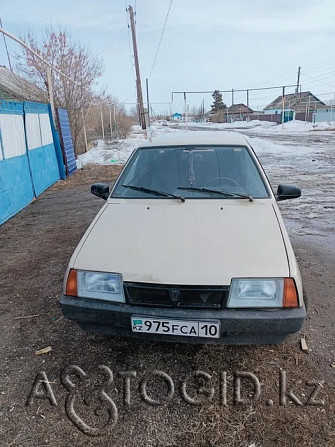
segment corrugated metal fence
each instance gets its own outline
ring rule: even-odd
[[[73,174],[77,169],[74,149],[72,139],[70,124],[67,110],[59,108],[58,110],[57,108],[61,136],[63,149],[64,154],[66,163],[67,173],[69,175]]]
[[[45,190],[63,176],[64,168],[60,151],[60,147],[54,144],[53,132],[51,126],[48,105],[28,102],[21,103],[1,100],[0,105],[0,225],[22,209]]]

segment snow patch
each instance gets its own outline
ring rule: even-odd
[[[133,151],[137,148],[146,137],[145,131],[142,130],[140,126],[137,125],[132,127],[130,138],[117,140],[97,140],[97,146],[91,149],[87,152],[78,156],[77,162],[77,166],[83,167],[88,164],[107,165],[124,165]],[[163,133],[175,133],[180,131],[169,127],[162,123],[156,123],[151,128],[151,136],[154,137]]]
[[[316,123],[306,122],[297,120],[294,120],[284,123],[284,125],[280,124],[269,127],[260,126],[252,131],[256,133],[258,132],[263,133],[264,129],[266,129],[267,133],[296,133],[325,130],[330,130],[335,129],[335,122],[322,122]]]

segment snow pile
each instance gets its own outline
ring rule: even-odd
[[[206,123],[188,122],[187,125],[189,128],[193,128],[197,127],[207,129],[217,130],[232,129],[252,129],[256,127],[261,127],[266,129],[271,127],[276,126],[276,123],[267,121],[252,120],[250,121],[236,121],[232,123],[216,123],[208,122]],[[186,127],[186,123],[180,121],[177,125],[182,127]]]
[[[189,129],[200,128],[207,130],[249,130],[254,133],[296,133],[313,131],[324,130],[335,130],[335,122],[322,122],[314,123],[296,120],[294,120],[284,123],[284,125],[268,121],[253,120],[251,121],[236,121],[232,123],[199,123],[189,122],[187,125]],[[185,128],[186,124],[183,122],[176,124],[180,127]]]
[[[117,140],[109,142],[108,141],[98,140],[97,147],[93,148],[86,153],[78,156],[77,165],[79,167],[84,166],[88,164],[109,165],[115,164],[117,165],[121,165],[125,164],[133,150],[138,146],[140,142],[140,138],[131,138],[123,140]]]
[[[248,130],[249,135],[258,135],[263,136],[276,134],[297,135],[301,133],[320,130],[331,130],[335,128],[335,122],[329,123],[306,123],[302,121],[291,121],[284,124],[284,126],[271,122],[254,120],[249,122],[238,121],[234,123],[188,123],[190,131],[202,130],[207,131],[214,130],[218,131],[231,130],[241,131]],[[110,165],[116,164],[121,165],[125,164],[131,154],[141,143],[146,138],[145,133],[140,126],[133,126],[130,138],[121,140],[109,141],[105,141],[99,140],[96,147],[83,154],[78,156],[77,165],[79,168],[87,164]],[[292,146],[288,146],[284,144],[280,145],[260,138],[253,138],[249,140],[252,146],[256,146],[255,148],[257,152],[275,153],[284,153],[292,151]],[[176,133],[181,131],[185,132],[185,123],[169,123],[165,121],[152,123],[151,130],[152,138],[163,133]],[[294,151],[300,150],[295,147]]]
[[[80,168],[88,164],[109,165],[124,165],[133,151],[138,147],[145,138],[145,131],[142,130],[140,126],[137,125],[132,127],[132,131],[130,138],[110,141],[98,140],[96,147],[83,154],[78,156],[77,163],[77,167]],[[160,134],[165,133],[178,132],[178,130],[173,129],[161,123],[157,123],[152,126],[151,130],[152,138]]]
[[[268,132],[281,133],[297,133],[314,131],[323,130],[333,130],[335,127],[335,122],[322,122],[316,123],[306,122],[298,120],[294,120],[287,122],[283,125],[279,124],[272,127],[271,128],[259,127],[257,129],[253,129],[253,133],[262,132],[265,128]]]

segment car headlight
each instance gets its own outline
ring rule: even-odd
[[[227,307],[230,308],[276,308],[283,307],[284,285],[284,278],[258,278],[256,279],[233,279],[231,284]]]
[[[84,271],[77,271],[72,269],[69,273],[66,286],[66,295],[82,297],[83,298],[91,298],[115,302],[124,303],[125,299],[123,289],[123,284],[122,275],[115,273]]]

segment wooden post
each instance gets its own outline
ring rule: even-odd
[[[103,113],[102,104],[101,107],[101,119],[102,133],[102,137],[103,141],[105,139],[104,128]]]
[[[82,115],[83,127],[84,137],[85,141],[86,153],[88,150],[88,146],[86,130],[85,121],[84,115],[83,108],[81,108]]]
[[[184,114],[185,128],[186,132],[188,130],[187,127],[187,107],[186,92],[184,92]]]
[[[53,91],[52,76],[51,69],[48,65],[47,70],[47,76],[48,92],[49,100],[51,107],[51,111],[54,127],[56,129],[57,129],[56,120],[55,109],[54,102]]]
[[[137,47],[136,34],[135,27],[134,14],[132,6],[129,6],[128,8],[130,19],[133,47],[135,66],[136,77],[137,97],[139,117],[140,122],[142,129],[146,129],[145,115],[144,112],[143,99],[141,81],[139,63]]]
[[[282,123],[282,128],[284,128],[284,118],[285,102],[285,86],[283,86],[282,89],[282,121],[281,119]]]
[[[112,119],[111,108],[111,104],[109,107],[109,118],[110,130],[110,134],[112,140]]]
[[[117,136],[117,129],[116,114],[116,108],[114,104],[113,109],[113,114],[114,128],[115,136]]]
[[[146,86],[147,102],[147,107],[148,121],[148,125],[150,129],[150,107],[149,96],[149,92],[148,79],[146,79]]]
[[[295,110],[295,114],[297,113],[298,107],[298,94],[299,88],[300,76],[301,68],[299,65],[298,70],[297,80],[296,93],[295,91],[296,95],[296,99]],[[295,115],[294,118],[295,120]]]

